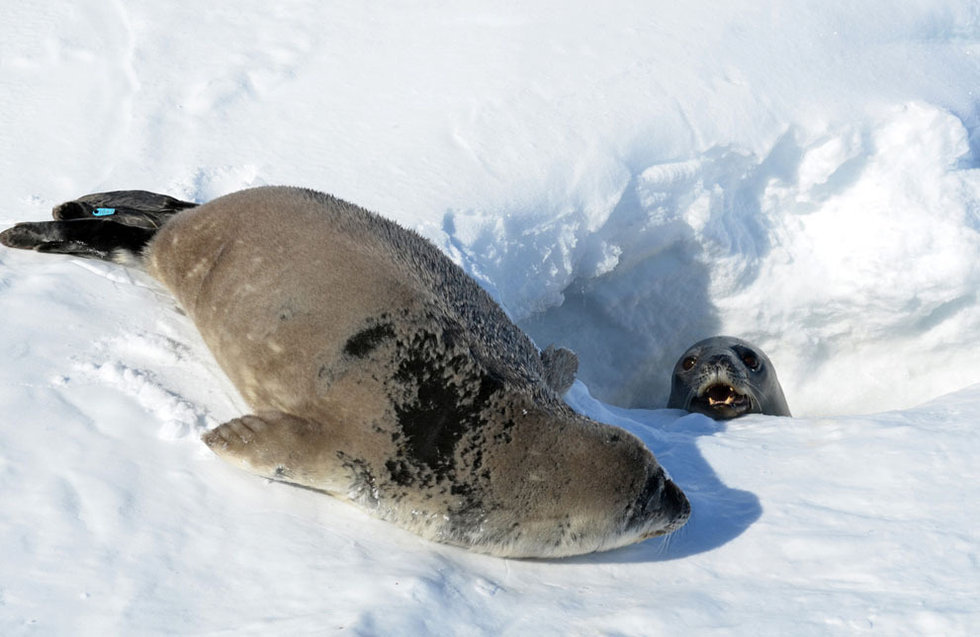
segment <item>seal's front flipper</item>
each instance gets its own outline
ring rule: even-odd
[[[138,256],[155,233],[156,230],[96,219],[78,219],[69,221],[35,222],[22,222],[0,233],[0,243],[8,247],[115,261],[126,261],[127,257]]]
[[[567,348],[557,348],[553,345],[549,345],[540,355],[542,364],[544,368],[544,381],[560,396],[564,395],[574,382],[579,363],[577,355]]]
[[[231,463],[259,476],[335,493],[343,487],[337,482],[338,470],[342,463],[330,439],[330,433],[324,425],[280,412],[263,412],[255,415],[247,415],[230,421],[204,434],[201,438],[218,456]]]
[[[169,196],[141,190],[130,190],[89,194],[59,205],[53,208],[52,217],[57,220],[91,219],[95,218],[104,219],[111,218],[120,223],[148,228],[159,228],[173,215],[183,210],[196,207],[195,203],[183,201]]]

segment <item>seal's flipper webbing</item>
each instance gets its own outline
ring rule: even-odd
[[[168,196],[141,190],[130,190],[89,194],[55,206],[52,211],[53,218],[57,220],[92,219],[107,219],[111,217],[113,221],[129,225],[148,228],[159,228],[173,215],[198,205]]]
[[[76,219],[67,221],[35,222],[22,222],[0,233],[0,243],[8,247],[63,254],[114,261],[124,260],[128,256],[138,256],[155,233],[155,229],[146,228],[99,219]]]
[[[338,494],[349,486],[336,483],[337,476],[343,474],[337,469],[344,463],[339,454],[330,452],[332,436],[326,426],[281,412],[265,412],[255,415],[247,415],[227,422],[204,434],[201,439],[219,456],[228,462],[260,476]]]

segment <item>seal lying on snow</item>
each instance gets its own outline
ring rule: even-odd
[[[791,415],[772,363],[762,350],[743,340],[734,337],[716,336],[694,343],[675,364],[667,407],[701,413],[715,419],[732,419],[751,412],[779,416]]]
[[[0,234],[0,242],[8,246],[115,260],[143,266],[171,290],[195,323],[220,365],[255,412],[206,432],[203,439],[221,458],[261,476],[313,488],[354,502],[376,515],[427,538],[503,557],[564,556],[614,548],[673,531],[684,524],[691,510],[686,498],[636,436],[574,413],[557,394],[571,382],[574,358],[567,350],[546,350],[547,369],[532,343],[474,281],[422,237],[367,211],[325,194],[295,188],[267,187],[238,192],[197,207],[176,205],[148,192],[135,197],[156,204],[149,216],[129,206],[116,213],[111,205],[121,193],[89,196],[89,207],[59,206],[53,222],[21,223]]]

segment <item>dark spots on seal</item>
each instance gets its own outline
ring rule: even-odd
[[[330,363],[319,365],[317,372],[317,384],[324,390],[334,383],[337,376],[337,370],[335,365]]]
[[[571,528],[570,516],[567,516],[560,521],[556,522],[552,532],[554,533],[553,546],[557,548],[563,545],[566,541],[567,536],[570,534]]]
[[[397,418],[405,437],[406,450],[412,459],[434,471],[438,474],[444,475],[452,469],[455,446],[465,430],[472,424],[475,414],[458,405],[458,393],[454,387],[445,386],[438,382],[424,382],[419,386],[417,403],[395,407]]]
[[[476,473],[483,465],[483,449],[485,445],[485,437],[481,434],[477,434],[468,437],[464,448],[460,449],[460,456],[468,466],[472,473]]]
[[[439,331],[423,330],[394,342],[394,359],[396,367],[387,388],[398,427],[389,434],[399,454],[384,465],[392,482],[401,486],[429,489],[442,489],[457,498],[460,507],[472,501],[472,484],[482,479],[478,470],[484,465],[483,450],[486,437],[484,433],[493,412],[488,408],[494,396],[503,387],[504,381],[474,362],[470,349],[461,347],[466,341],[450,326]]]
[[[286,467],[280,464],[276,466],[275,473],[275,478],[283,478],[288,477],[289,473]]]
[[[509,431],[515,423],[511,420],[504,423],[502,431],[494,435],[493,440],[497,443],[509,444],[514,439]]]
[[[400,486],[411,486],[415,480],[414,474],[404,460],[388,460],[385,464],[391,479],[394,483]]]
[[[455,496],[461,496],[469,500],[473,501],[474,490],[471,485],[455,483],[450,486],[450,493]]]
[[[342,465],[348,472],[350,478],[349,497],[365,506],[374,507],[378,505],[379,493],[374,475],[367,461],[351,456],[339,450],[336,454]]]
[[[368,328],[361,331],[349,338],[344,347],[344,354],[358,358],[364,358],[385,341],[395,337],[395,331],[392,323],[383,323]]]
[[[295,307],[291,304],[285,304],[279,308],[278,315],[278,320],[281,322],[285,322],[292,319],[296,315],[296,311]]]
[[[483,524],[487,516],[496,507],[488,507],[477,491],[467,484],[454,484],[450,490],[451,494],[457,498],[456,503],[450,509],[450,535],[459,538],[464,538],[475,533],[480,534],[486,533]]]
[[[489,399],[500,387],[500,382],[489,376],[481,376],[475,392],[454,377],[451,360],[448,367],[440,370],[436,361],[425,361],[414,357],[405,360],[396,376],[404,382],[413,382],[417,384],[416,399],[412,402],[395,406],[396,416],[405,438],[405,449],[408,456],[416,462],[432,470],[439,477],[445,477],[453,470],[456,446],[465,433],[481,429],[488,424],[483,409]]]

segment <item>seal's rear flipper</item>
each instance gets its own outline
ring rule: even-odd
[[[168,196],[141,190],[131,190],[89,194],[59,205],[52,210],[53,222],[31,222],[21,223],[0,233],[0,243],[8,247],[94,258],[136,265],[134,257],[138,258],[152,237],[173,215],[198,205]]]
[[[222,459],[259,476],[334,493],[345,487],[336,483],[343,461],[336,452],[331,453],[330,434],[327,426],[280,412],[263,412],[256,415],[248,415],[229,421],[204,434],[201,439]]]
[[[120,223],[148,228],[159,228],[173,215],[187,209],[197,207],[195,203],[183,201],[169,196],[141,190],[130,190],[89,194],[61,204],[53,208],[52,215],[55,220],[95,219],[110,219]]]
[[[97,219],[77,219],[68,221],[36,222],[22,222],[0,233],[0,244],[13,248],[32,249],[40,252],[55,253],[120,262],[126,262],[134,257],[138,257],[157,230],[133,225]]]

